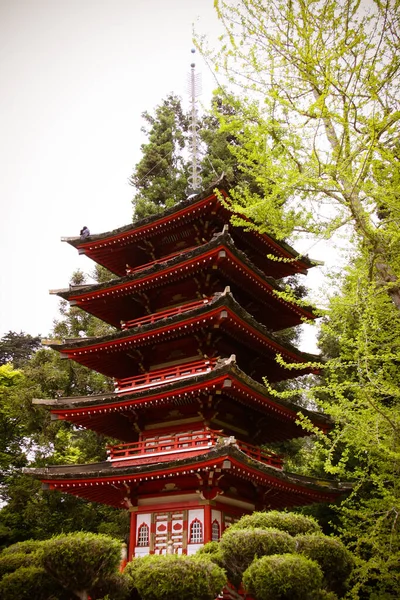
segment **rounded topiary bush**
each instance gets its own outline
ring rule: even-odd
[[[214,600],[226,583],[227,579],[224,571],[208,558],[194,557],[179,555],[153,555],[135,559],[128,564],[124,572],[131,578],[133,588],[137,590],[142,600]]]
[[[346,591],[346,581],[349,577],[354,566],[354,560],[352,555],[339,539],[322,535],[304,535],[296,537],[296,552],[300,553],[317,562],[322,569],[327,587],[341,597]]]
[[[312,600],[317,597],[318,592],[322,586],[323,580],[323,574],[317,563],[303,556],[290,554],[283,554],[263,557],[254,561],[243,575],[243,581],[246,591],[260,600]]]
[[[295,551],[295,540],[288,533],[274,529],[261,529],[257,528],[239,529],[230,527],[223,535],[220,541],[220,552],[222,559],[222,563],[227,572],[229,581],[238,588],[240,585],[244,571],[248,568],[256,557],[261,557],[267,555],[291,553]]]
[[[51,574],[63,587],[77,594],[89,591],[101,581],[118,571],[121,553],[121,543],[109,536],[84,532],[57,536],[48,540],[43,544],[42,563],[47,572]]]
[[[250,515],[245,515],[229,529],[268,528],[274,528],[285,532],[293,536],[310,533],[320,533],[321,529],[317,521],[310,517],[299,514],[273,511],[267,512],[255,512]]]
[[[57,598],[57,600],[70,600],[72,596],[61,587],[43,568],[34,566],[22,567],[4,576],[0,582],[0,596],[2,600],[48,600],[51,598]]]

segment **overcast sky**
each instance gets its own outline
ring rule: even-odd
[[[140,156],[142,111],[151,110],[170,92],[178,93],[187,103],[186,82],[192,60],[192,24],[201,32],[217,36],[218,24],[211,0],[0,0],[0,76],[2,87],[0,98],[0,234],[1,246],[0,335],[9,330],[47,335],[57,314],[58,300],[48,294],[49,289],[66,287],[73,269],[92,270],[92,263],[59,239],[63,236],[76,235],[85,223],[93,233],[106,231],[131,222],[133,188],[128,183],[128,178]],[[199,56],[194,58],[203,77],[204,101],[209,98],[215,82]]]
[[[193,23],[198,32],[208,36],[212,46],[220,31],[212,0],[0,0],[0,77],[2,84],[0,99],[0,200],[1,204],[0,233],[2,256],[0,274],[0,336],[9,330],[47,336],[58,313],[58,298],[48,294],[50,289],[67,287],[72,272],[78,268],[90,273],[94,264],[85,257],[79,257],[75,249],[60,241],[61,236],[78,235],[82,226],[87,225],[93,234],[110,230],[131,222],[133,189],[127,181],[140,155],[142,111],[152,111],[170,91],[180,95],[188,106],[187,76],[190,71]],[[203,88],[202,102],[208,106],[215,80],[200,56],[195,55],[196,70],[202,74]],[[320,259],[318,248],[310,248],[310,255]]]

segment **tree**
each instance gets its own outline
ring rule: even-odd
[[[367,8],[364,3],[350,0],[296,0],[286,3],[270,0],[241,0],[240,4],[226,0],[215,0],[217,13],[226,31],[219,52],[207,52],[200,41],[200,48],[228,78],[233,86],[239,86],[246,97],[239,99],[227,93],[225,99],[232,107],[232,114],[220,114],[221,129],[238,139],[239,143],[230,147],[241,171],[253,177],[263,192],[259,194],[241,186],[231,194],[231,208],[249,217],[262,229],[281,239],[300,231],[328,237],[341,226],[348,225],[368,253],[371,278],[384,285],[393,302],[400,310],[399,268],[399,202],[400,156],[397,129],[400,117],[399,62],[400,38],[398,32],[399,0],[373,0]]]
[[[346,583],[353,569],[353,558],[340,539],[323,535],[320,528],[314,519],[300,514],[275,511],[255,512],[250,515],[246,515],[224,532],[219,543],[212,542],[204,546],[197,554],[206,556],[216,564],[226,569],[229,581],[238,591],[232,590],[231,595],[238,599],[243,597],[243,587],[258,600],[304,598],[333,600],[344,595],[347,589]]]
[[[74,534],[57,536],[43,544],[41,560],[44,569],[65,589],[70,591],[82,600],[87,600],[90,592],[100,581],[105,580],[117,571],[120,561],[121,547],[120,542],[107,536],[87,533]]]
[[[125,571],[132,581],[133,587],[137,589],[142,600],[187,600],[191,598],[198,600],[214,600],[221,591],[226,582],[226,576],[223,570],[211,561],[204,557],[177,555],[150,555],[145,557],[136,559],[127,565]]]
[[[183,154],[189,122],[188,115],[184,113],[180,99],[172,93],[155,108],[154,116],[146,111],[142,115],[148,127],[142,127],[142,132],[146,134],[149,141],[141,146],[143,156],[137,164],[129,181],[135,188],[136,192],[133,200],[134,212],[134,219],[141,218],[158,212],[163,208],[170,206],[184,198],[188,182],[188,163]]]
[[[0,365],[3,365],[7,363],[12,363],[15,368],[19,368],[25,364],[26,362],[41,345],[41,340],[39,335],[34,337],[21,331],[19,334],[15,332],[9,331],[0,339]]]

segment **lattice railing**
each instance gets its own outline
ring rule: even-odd
[[[157,439],[151,438],[145,439],[137,442],[114,445],[108,448],[109,461],[117,461],[142,458],[152,455],[171,454],[182,453],[197,449],[210,447],[219,444],[223,444],[225,440],[232,439],[220,432],[207,429],[202,431],[179,433],[168,436],[161,436]],[[282,469],[282,458],[270,452],[263,450],[256,446],[235,440],[235,442],[240,449],[251,458],[275,468]]]
[[[217,359],[204,359],[188,363],[144,373],[137,376],[119,379],[114,383],[116,392],[119,393],[138,390],[147,388],[194,376],[198,374],[210,371],[216,363]]]
[[[127,321],[122,321],[121,326],[122,330],[126,330],[133,327],[138,327],[156,322],[162,319],[170,317],[207,304],[211,301],[211,298],[206,298],[201,300],[197,300],[155,313]]]

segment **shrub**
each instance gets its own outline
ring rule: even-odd
[[[136,559],[127,565],[125,571],[132,579],[132,587],[136,588],[142,600],[214,600],[226,583],[226,576],[223,570],[209,559],[202,559],[202,557],[194,557],[171,555],[156,556],[152,555]]]
[[[193,557],[196,558],[207,558],[211,560],[220,567],[224,568],[223,560],[220,548],[219,542],[213,541],[214,542],[209,542],[199,549]]]
[[[237,587],[240,585],[244,571],[250,566],[253,560],[257,557],[268,555],[289,553],[295,551],[295,540],[288,534],[282,531],[275,529],[259,529],[255,528],[243,529],[236,529],[231,527],[223,535],[220,542],[220,549],[223,565],[227,572],[230,582]]]
[[[27,541],[18,542],[14,544],[3,549],[0,556],[17,553],[20,554],[29,554],[38,552],[42,547],[45,542],[41,541],[29,540],[25,540]]]
[[[74,533],[70,534],[57,536],[43,543],[43,553],[42,562],[45,569],[65,588],[75,593],[80,597],[85,598],[88,592],[103,580],[117,572],[120,561],[121,547],[120,542],[108,536],[89,533]]]
[[[4,600],[72,600],[72,595],[64,590],[43,568],[34,566],[22,567],[4,576],[0,583],[0,597]]]
[[[229,528],[232,530],[254,528],[274,528],[285,532],[293,536],[310,533],[320,533],[321,529],[318,523],[311,517],[305,516],[300,514],[275,511],[267,512],[255,512],[250,515],[245,515],[238,521]]]
[[[36,564],[36,566],[41,566],[37,564],[37,559],[35,553],[28,554],[13,552],[4,555],[0,555],[0,579],[5,575],[9,573],[13,572],[21,567],[27,567]]]
[[[303,554],[309,558],[316,561],[322,569],[327,587],[341,597],[346,591],[346,581],[349,577],[354,566],[354,561],[352,555],[340,540],[336,538],[320,535],[304,535],[296,537],[296,552]]]
[[[246,591],[254,596],[259,600],[311,600],[318,597],[317,594],[322,585],[323,579],[322,571],[316,562],[303,556],[288,554],[283,554],[263,557],[254,561],[243,575],[243,581]]]

